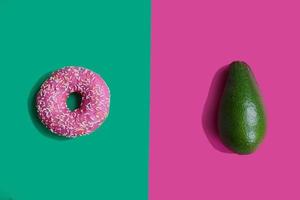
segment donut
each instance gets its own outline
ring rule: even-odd
[[[70,138],[86,135],[96,130],[104,121],[108,115],[110,104],[110,92],[108,87],[104,80],[96,73],[86,68],[74,66],[67,66],[52,73],[49,79],[46,80],[42,85],[36,97],[36,104],[38,116],[42,123],[53,133]],[[81,97],[81,102],[79,107],[72,111],[67,107],[67,99],[71,93],[78,93]]]

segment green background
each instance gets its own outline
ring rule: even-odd
[[[94,1],[48,0],[44,1],[32,0],[0,0],[0,74],[1,96],[0,100],[1,110],[0,121],[1,125],[0,136],[0,195],[0,199],[10,198],[16,200],[44,200],[121,199],[140,200],[147,199],[149,109],[149,90],[150,68],[149,64],[150,46],[150,0],[102,0]],[[84,66],[100,74],[107,83],[111,91],[111,107],[109,116],[105,122],[97,131],[90,135],[73,139],[64,139],[48,132],[37,119],[34,107],[34,96],[42,82],[49,76],[49,72],[68,65]]]

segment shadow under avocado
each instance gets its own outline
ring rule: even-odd
[[[222,142],[220,139],[218,127],[218,112],[221,96],[222,96],[228,74],[228,70],[229,68],[228,66],[224,66],[217,71],[214,76],[210,86],[208,96],[205,103],[203,112],[202,117],[202,125],[206,135],[209,141],[213,147],[217,150],[221,152],[228,153],[232,153]]]
[[[34,85],[29,94],[28,99],[28,103],[27,101],[28,110],[31,120],[34,125],[39,132],[46,137],[56,140],[65,141],[70,140],[70,138],[63,137],[53,133],[43,125],[41,121],[38,116],[36,106],[36,95],[40,89],[41,86],[43,82],[49,78],[51,74],[51,72],[49,72],[45,74],[40,78],[37,81]]]

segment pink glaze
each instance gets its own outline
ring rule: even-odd
[[[97,74],[82,67],[69,66],[71,67],[65,67],[52,73],[52,76],[42,84],[41,88],[37,95],[36,102],[38,114],[43,124],[54,133],[67,137],[75,137],[91,133],[101,125],[109,113],[110,97],[109,89],[104,80]],[[67,107],[66,101],[69,95],[74,92],[79,93],[82,97],[81,106],[73,111],[70,111]]]

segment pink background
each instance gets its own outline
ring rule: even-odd
[[[243,1],[239,0],[232,1],[200,0],[153,0],[152,15],[152,55],[151,116],[150,169],[150,200],[195,200],[228,199],[232,200],[265,199],[300,199],[300,154],[300,119],[299,115],[300,111],[300,65],[299,61],[300,53],[300,1],[282,0],[278,1],[262,0]],[[214,137],[214,127],[211,121],[214,117],[215,106],[222,81],[222,73],[215,74],[221,67],[237,59],[243,60],[250,64],[260,85],[268,114],[268,131],[264,142],[256,153],[248,156],[241,156],[226,152]]]

